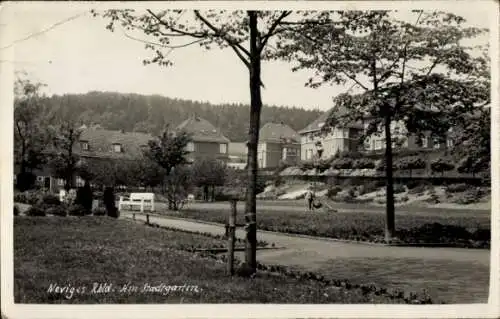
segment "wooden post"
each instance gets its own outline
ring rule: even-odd
[[[150,222],[149,219],[149,214],[146,214],[146,223],[148,226]]]
[[[230,276],[234,275],[234,256],[235,236],[236,222],[237,204],[237,200],[230,200],[231,207],[228,225],[228,246],[227,271]]]
[[[136,220],[136,215],[134,211],[133,216],[133,220]]]

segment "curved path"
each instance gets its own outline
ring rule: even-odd
[[[416,258],[426,260],[443,260],[478,263],[488,267],[490,263],[490,251],[483,249],[441,248],[390,246],[365,244],[338,241],[326,238],[315,238],[264,231],[258,231],[257,239],[272,243],[285,249],[258,251],[258,261],[282,263],[286,265],[309,266],[325,261],[337,258],[369,258],[373,257],[380,258],[388,257],[393,258]],[[185,219],[164,217],[165,216],[150,216],[150,222],[165,226],[192,231],[206,232],[216,234],[224,234],[224,229],[223,225],[203,223]],[[236,236],[243,239],[245,235],[244,229],[237,229]],[[122,216],[128,218],[133,217],[131,212],[123,211]],[[145,216],[136,214],[136,219],[145,220]]]
[[[257,238],[272,244],[281,249],[257,251],[257,261],[267,264],[282,265],[307,271],[313,271],[332,278],[348,278],[351,282],[366,283],[374,283],[378,286],[414,291],[427,290],[433,300],[451,303],[485,303],[488,299],[490,251],[486,250],[451,248],[432,248],[385,246],[343,242],[325,238],[310,238],[281,233],[258,231]],[[165,226],[184,230],[223,234],[224,229],[223,225],[204,223],[192,220],[160,216],[150,216],[150,222]],[[245,234],[243,229],[237,229],[237,238],[244,238]],[[122,211],[121,217],[132,218],[132,212]],[[244,261],[243,252],[236,252],[237,257]],[[136,214],[136,219],[145,220],[146,216]]]

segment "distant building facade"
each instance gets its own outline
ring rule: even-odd
[[[383,129],[365,138],[363,143],[359,139],[365,134],[369,124],[369,118],[356,122],[325,128],[326,123],[330,116],[340,118],[346,115],[347,110],[340,108],[333,108],[323,114],[305,128],[299,132],[301,139],[301,160],[304,161],[317,158],[320,153],[320,158],[329,158],[339,152],[370,151],[377,151],[385,149],[385,133]],[[408,133],[402,121],[393,121],[391,124],[391,135],[394,148],[440,150],[453,147],[453,140],[450,133],[442,137],[433,137],[428,131],[421,137]]]
[[[259,130],[258,159],[258,168],[269,168],[278,167],[281,162],[285,162],[294,165],[298,163],[300,159],[300,138],[296,131],[289,126],[283,123],[267,123]]]
[[[204,159],[209,158],[221,160],[227,163],[229,157],[228,152],[230,140],[223,135],[221,131],[208,121],[198,116],[193,114],[176,128],[177,131],[183,131],[191,135],[192,141],[187,146],[187,150],[189,153],[187,157],[191,162],[195,161],[197,159]]]

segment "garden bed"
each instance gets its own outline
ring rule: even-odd
[[[286,233],[325,237],[358,241],[384,243],[385,214],[373,212],[344,212],[326,213],[320,212],[314,213],[274,211],[263,211],[258,211],[257,224],[258,229]],[[467,216],[463,214],[454,216],[450,213],[441,215],[396,215],[397,238],[392,243],[399,244],[410,244],[428,246],[440,246],[476,248],[489,248],[490,242],[490,216]],[[164,212],[168,215],[224,224],[226,223],[228,214],[227,210],[184,210],[176,213]],[[237,215],[237,223],[244,223],[244,215]]]
[[[221,260],[185,251],[191,247],[219,245],[220,240],[190,233],[164,230],[106,217],[85,216],[73,218],[18,217],[14,218],[14,298],[17,303],[205,303],[408,303],[399,295],[382,294],[383,289],[364,288],[360,285],[353,286],[346,281],[332,282],[306,276],[276,275],[269,272],[259,272],[255,278],[229,277],[225,274],[225,265]],[[152,286],[171,285],[197,287],[196,290],[171,291],[167,293],[141,291],[146,284]],[[51,284],[76,288],[88,287],[86,291],[81,289],[72,294],[49,292]],[[90,293],[94,283],[109,285],[110,292]],[[128,288],[138,286],[139,293],[122,289],[128,284]]]

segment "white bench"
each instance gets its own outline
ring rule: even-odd
[[[151,212],[155,210],[154,205],[154,193],[131,193],[130,196],[120,196],[119,201],[119,210],[122,210],[122,206],[128,206],[132,209],[132,206],[139,206],[141,212],[144,212],[144,207],[149,206]]]

